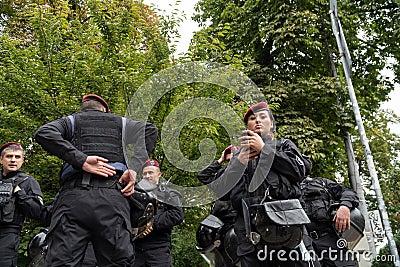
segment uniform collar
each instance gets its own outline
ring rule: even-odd
[[[0,174],[0,178],[3,179],[7,179],[12,178],[22,172],[23,171],[19,170],[12,172],[8,173],[5,177],[3,174],[2,170]]]

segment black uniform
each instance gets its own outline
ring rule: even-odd
[[[213,205],[211,210],[211,214],[219,218],[224,224],[220,232],[220,238],[222,242],[218,248],[219,254],[216,254],[215,259],[215,267],[236,266],[225,252],[224,246],[224,242],[223,242],[225,235],[230,228],[233,227],[237,214],[236,210],[232,206],[230,199],[230,194],[226,194],[226,195],[215,201]],[[202,183],[207,185],[211,183],[220,177],[227,167],[222,167],[218,161],[215,161],[199,172],[197,176]],[[220,254],[223,257],[219,257]]]
[[[35,139],[46,151],[57,156],[65,161],[61,174],[60,182],[61,186],[58,198],[55,202],[52,219],[47,238],[49,247],[46,257],[46,266],[81,266],[88,242],[92,241],[97,261],[100,266],[132,266],[134,259],[134,251],[131,239],[131,228],[129,204],[126,198],[121,194],[118,180],[127,167],[124,156],[124,147],[128,145],[135,152],[128,156],[131,169],[139,173],[141,164],[154,149],[157,135],[157,128],[149,123],[133,121],[114,114],[102,112],[98,110],[86,110],[51,122],[39,128],[35,135]],[[82,166],[88,156],[100,156],[109,160],[108,164],[115,167],[117,174],[112,177],[105,178],[82,171]]]
[[[238,212],[239,216],[234,225],[239,242],[237,252],[239,257],[241,257],[241,266],[245,267],[249,266],[253,267],[262,266],[309,266],[309,262],[302,260],[291,260],[288,256],[289,250],[285,252],[286,261],[279,261],[276,254],[269,253],[265,259],[257,255],[262,248],[253,245],[246,236],[246,229],[243,214],[242,199],[252,203],[260,203],[263,199],[280,200],[300,198],[301,194],[299,183],[303,180],[307,171],[311,170],[311,162],[300,153],[294,143],[287,139],[273,140],[269,137],[263,139],[265,144],[258,158],[251,161],[245,167],[235,156],[231,161],[223,175],[226,179],[237,180],[237,176],[241,175],[237,183],[233,188],[231,194],[231,199],[233,206]],[[251,180],[259,181],[260,183],[253,192],[250,192]],[[312,249],[311,242],[303,240],[308,249]],[[318,262],[314,262],[314,266],[319,266]]]
[[[45,259],[47,252],[47,244],[44,238],[47,236],[48,230],[47,228],[50,226],[53,208],[54,202],[58,199],[58,195],[56,195],[53,202],[48,206],[43,206],[40,219],[41,223],[41,226],[46,227],[41,229],[39,233],[32,237],[29,243],[28,248],[28,255],[30,259],[30,263],[29,266],[40,266],[38,267],[44,266]],[[91,242],[89,242],[86,250],[84,259],[81,267],[96,267],[97,265],[95,256],[93,246]]]
[[[346,254],[347,248],[343,247],[338,247],[337,242],[339,237],[334,228],[331,215],[329,209],[333,203],[337,203],[341,206],[347,206],[350,210],[359,206],[359,199],[354,191],[334,181],[324,178],[318,177],[316,178],[306,178],[301,184],[303,203],[306,212],[311,221],[311,223],[306,226],[310,237],[313,238],[313,245],[315,250],[320,258],[321,266],[356,266],[356,263],[350,258],[351,254],[347,253]],[[330,254],[334,256],[329,258]],[[327,253],[332,250],[332,253]]]
[[[177,225],[183,222],[184,216],[179,197],[179,193],[166,187],[161,183],[157,188],[155,193],[159,201],[157,207],[157,211],[152,225],[153,229],[151,233],[144,237],[135,239],[135,249],[136,255],[134,267],[165,267],[172,266],[171,249],[171,234],[173,226]]]
[[[22,189],[12,194],[12,196],[14,203],[10,206],[7,204],[0,207],[1,211],[0,226],[0,266],[8,267],[11,266],[17,266],[18,251],[20,243],[20,239],[19,235],[23,225],[26,216],[35,219],[41,219],[41,215],[43,208],[42,200],[43,196],[38,182],[32,177],[19,171],[9,173],[4,177],[0,172],[0,180],[3,184],[5,182],[7,183],[12,181],[13,185],[13,189],[17,185]],[[9,208],[14,208],[14,214],[9,213]],[[6,213],[12,216],[11,217],[6,215]]]

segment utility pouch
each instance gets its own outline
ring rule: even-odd
[[[310,221],[300,203],[299,199],[289,199],[287,200],[280,200],[262,203],[258,208],[260,210],[260,214],[264,213],[267,217],[270,220],[278,225],[284,226],[299,225],[303,225],[311,222]]]
[[[15,198],[12,193],[13,193],[13,189],[14,187],[12,182],[8,182],[0,181],[0,222],[2,222],[9,223],[13,221],[15,208]]]
[[[262,244],[272,248],[280,249],[281,248],[285,248],[292,249],[298,246],[302,240],[303,232],[303,226],[310,222],[298,199],[290,199],[286,200],[278,200],[266,202],[259,204],[253,205],[249,208],[255,213],[254,225],[253,226],[261,238]]]

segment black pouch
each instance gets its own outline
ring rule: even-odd
[[[256,214],[254,222],[254,226],[258,235],[259,233],[263,244],[275,249],[285,248],[292,249],[299,245],[302,240],[303,232],[303,226],[308,223],[311,223],[300,203],[299,199],[289,199],[287,200],[279,200],[261,203],[263,204],[254,205],[250,208],[256,209]]]
[[[0,181],[0,205],[4,205],[5,203],[9,201],[12,195],[13,187],[13,183],[9,182],[6,182]]]
[[[2,222],[9,223],[13,221],[15,208],[15,197],[13,197],[12,192],[14,187],[13,183],[0,181],[0,222]]]

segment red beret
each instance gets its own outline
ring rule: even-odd
[[[228,146],[225,151],[226,151],[226,155],[227,154],[234,152],[240,148],[240,146]]]
[[[106,112],[109,112],[110,110],[108,103],[101,97],[95,94],[87,94],[89,95],[85,95],[82,99],[82,103],[83,103],[89,100],[95,100],[99,102],[106,108]]]
[[[249,108],[248,109],[245,114],[243,118],[243,121],[247,124],[248,119],[250,116],[251,115],[257,112],[265,110],[269,110],[269,108],[266,102],[260,102],[254,105]]]
[[[0,147],[0,153],[6,148],[10,146],[15,146],[19,147],[22,151],[24,150],[22,146],[19,143],[15,142],[8,142],[4,144]]]
[[[151,159],[147,160],[147,161],[143,163],[142,168],[149,167],[147,166],[152,166],[159,167],[159,163],[155,160],[153,159],[149,160]]]
[[[231,154],[231,153],[236,151],[236,150],[240,149],[240,146],[234,146],[230,145],[232,146],[227,147],[225,151],[225,157],[227,154]]]

